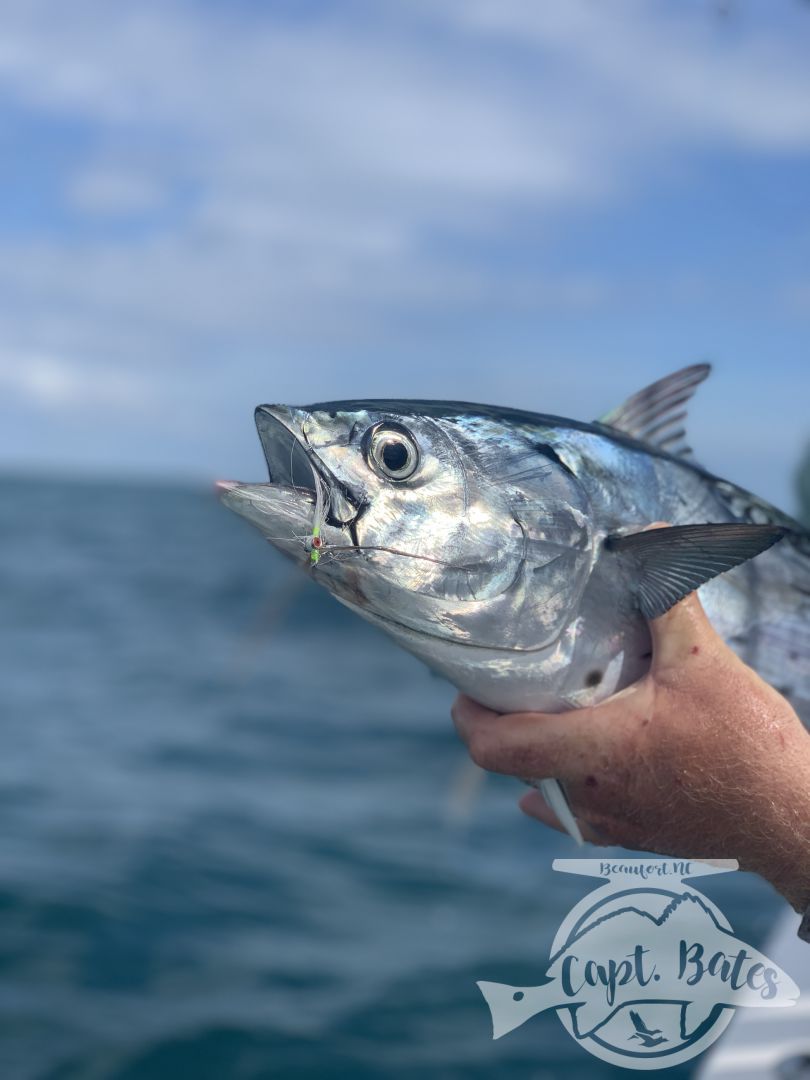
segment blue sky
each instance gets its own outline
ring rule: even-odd
[[[707,358],[717,367],[693,408],[691,441],[704,464],[789,507],[790,471],[810,434],[810,6],[797,0],[698,1],[376,0],[365,3],[211,3],[6,0],[0,53],[0,466],[261,479],[262,462],[251,419],[254,403],[358,396],[465,397],[590,419],[666,371]]]

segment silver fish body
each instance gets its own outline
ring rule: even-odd
[[[675,525],[741,521],[782,526],[783,542],[699,587],[710,620],[739,655],[810,717],[810,536],[790,517],[664,446],[673,439],[637,438],[640,405],[612,414],[617,426],[465,403],[422,401],[349,401],[300,407],[260,406],[255,415],[270,474],[270,484],[223,484],[222,498],[341,601],[380,628],[471,697],[500,712],[526,710],[558,711],[598,702],[638,679],[650,667],[651,647],[647,621],[638,607],[626,566],[605,541],[662,521]],[[644,417],[671,422],[680,399],[664,379],[669,388],[665,404]],[[318,553],[312,557],[315,509]]]

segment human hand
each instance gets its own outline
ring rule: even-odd
[[[810,902],[810,736],[789,703],[734,654],[709,623],[695,592],[650,624],[653,643],[652,667],[644,678],[600,704],[560,714],[522,713],[502,716],[461,695],[453,705],[453,720],[475,763],[490,771],[522,777],[562,779],[586,841],[689,858],[736,858],[742,868],[764,876],[800,911]],[[521,810],[556,829],[562,827],[537,791],[520,799]]]

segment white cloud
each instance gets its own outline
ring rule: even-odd
[[[622,95],[626,105],[624,117],[651,121],[665,140],[704,134],[757,147],[807,148],[810,143],[810,71],[806,63],[808,38],[806,13],[796,10],[793,24],[774,6],[739,5],[736,20],[713,18],[710,5],[663,4],[654,0],[630,0],[604,5],[587,0],[569,0],[564,4],[532,4],[517,0],[451,0],[447,5],[436,5],[433,11],[451,17],[458,27],[489,40],[500,37],[526,49],[539,48],[555,52],[577,68],[593,86]]]
[[[148,402],[149,394],[146,386],[131,374],[115,369],[90,369],[84,364],[68,360],[62,357],[11,352],[0,353],[0,386],[6,394],[10,392],[25,402],[49,411],[77,407],[82,410],[113,406],[139,412]]]
[[[0,54],[0,86],[7,102],[55,128],[68,121],[85,133],[58,179],[65,211],[79,218],[69,229],[20,233],[0,249],[0,336],[26,364],[3,360],[0,379],[32,405],[49,409],[61,401],[92,414],[113,400],[134,404],[181,397],[186,388],[215,408],[239,386],[253,386],[265,356],[268,382],[280,368],[293,396],[305,398],[330,375],[330,357],[351,341],[395,341],[411,321],[456,314],[460,324],[484,311],[542,318],[543,312],[599,312],[640,284],[610,281],[591,269],[539,270],[531,257],[545,235],[584,207],[629,199],[701,146],[785,153],[810,150],[810,74],[805,37],[753,13],[720,30],[704,7],[632,0],[610,5],[584,0],[536,3],[513,0],[407,0],[284,19],[269,5],[227,7],[173,2],[20,0],[4,4]],[[409,373],[414,387],[431,379],[434,360],[416,355]],[[306,354],[308,381],[281,357]],[[127,215],[143,219],[143,230],[115,231]]]
[[[113,213],[159,207],[171,180],[186,192],[187,208],[174,224],[172,242],[190,265],[202,249],[230,263],[229,280],[263,261],[271,278],[283,265],[285,287],[305,293],[332,291],[335,274],[324,271],[334,259],[337,274],[354,283],[355,303],[364,306],[366,285],[403,266],[414,279],[442,259],[431,239],[439,232],[463,237],[511,232],[523,214],[551,214],[643,183],[644,173],[695,140],[747,141],[783,147],[810,147],[810,76],[805,55],[785,34],[768,41],[760,31],[731,35],[731,46],[712,40],[711,21],[685,8],[680,16],[648,2],[606,6],[579,0],[556,4],[472,0],[438,5],[381,5],[346,23],[228,17],[214,10],[172,4],[26,3],[9,6],[0,51],[0,78],[15,98],[54,116],[74,116],[96,125],[101,154],[66,180],[66,199],[84,210]],[[150,164],[121,165],[122,145],[140,144]],[[440,48],[428,40],[442,20],[445,24]],[[445,277],[451,289],[457,266],[445,261]],[[163,261],[164,248],[135,255]],[[105,260],[107,253],[87,250],[83,258]]]

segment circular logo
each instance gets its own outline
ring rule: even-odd
[[[559,1007],[556,1014],[565,1028],[590,1053],[613,1064],[634,1069],[660,1069],[680,1064],[704,1051],[723,1033],[733,1017],[734,1008],[709,1001],[709,1013],[699,1009],[700,1001],[666,1000],[657,996],[663,977],[654,955],[654,930],[647,939],[651,946],[637,953],[635,947],[622,958],[607,955],[603,945],[616,934],[622,936],[622,920],[639,928],[638,937],[647,937],[643,930],[664,925],[663,920],[670,917],[674,903],[683,903],[684,892],[653,886],[617,891],[611,883],[582,899],[564,919],[552,944],[551,959],[578,956],[577,943],[583,944],[601,926],[611,929],[593,943],[595,956],[583,953],[584,962],[568,961],[569,979],[590,977],[605,988],[605,1019],[588,1030],[576,1022],[576,1008]],[[640,998],[610,1009],[611,969],[616,983],[635,978]],[[724,914],[705,896],[690,889],[688,893],[700,906],[689,913],[701,923],[700,911],[709,911],[723,931],[733,932]],[[691,934],[683,950],[694,948]],[[621,987],[616,986],[614,1004]],[[624,960],[631,966],[620,968]]]
[[[738,1007],[783,1007],[795,1004],[799,991],[793,979],[759,951],[738,938],[722,912],[696,888],[684,885],[683,879],[734,870],[737,863],[627,859],[618,864],[603,860],[555,860],[554,869],[609,880],[577,903],[563,921],[553,941],[543,983],[535,986],[514,986],[491,982],[477,982],[492,1014],[493,1038],[500,1038],[545,1010],[555,1010],[566,1031],[588,1052],[612,1064],[639,1070],[661,1069],[683,1063],[701,1053],[722,1034]]]

